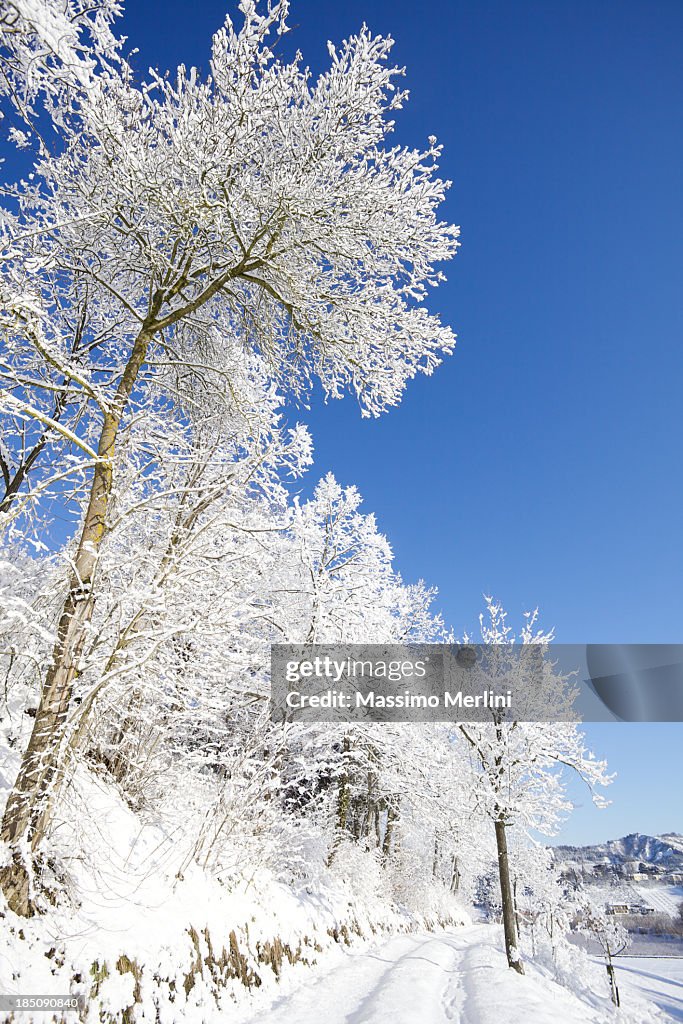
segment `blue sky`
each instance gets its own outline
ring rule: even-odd
[[[440,588],[439,606],[456,630],[475,626],[483,592],[498,596],[515,620],[536,604],[563,642],[681,642],[683,546],[681,542],[682,467],[681,442],[683,188],[680,120],[683,7],[679,2],[476,0],[422,4],[352,0],[340,5],[294,0],[286,46],[300,48],[314,72],[326,63],[325,40],[339,41],[366,21],[374,31],[394,35],[396,62],[405,66],[412,100],[397,122],[397,140],[420,145],[433,132],[446,145],[441,172],[454,182],[444,215],[462,226],[462,247],[432,305],[459,333],[457,351],[433,377],[413,382],[401,406],[378,421],[362,420],[351,399],[296,413],[310,424],[316,444],[316,467],[303,492],[330,468],[344,484],[355,482],[395,547],[398,566],[408,579],[421,577]],[[610,812],[577,811],[562,839],[586,842],[630,831],[683,830],[683,817],[671,806],[681,773],[682,726],[589,726],[589,739],[620,773]],[[210,33],[222,23],[227,3],[203,0],[189,9],[175,0],[129,2],[125,23],[137,66],[171,67],[180,61],[206,68]]]

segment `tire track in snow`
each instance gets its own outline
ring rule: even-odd
[[[444,934],[438,937],[423,934],[397,936],[380,946],[362,953],[350,954],[343,964],[334,966],[330,971],[292,993],[277,1000],[267,1010],[263,1010],[253,1020],[267,1019],[269,1024],[385,1024],[405,1024],[423,1021],[427,1024],[460,1024],[461,1018],[447,992],[455,993],[460,951],[445,940],[451,937]]]
[[[361,953],[348,953],[325,972],[303,983],[299,988],[244,1018],[238,1017],[243,1024],[337,1024],[561,1024],[604,1024],[613,1017],[606,990],[603,998],[588,999],[556,983],[546,970],[529,963],[524,977],[508,968],[503,948],[501,928],[486,924],[474,924],[443,932],[396,936],[379,946]],[[664,1019],[652,1003],[629,1001],[631,1009],[624,1017],[624,1024],[663,1024]]]
[[[443,936],[413,938],[413,948],[405,953],[385,972],[377,985],[359,1004],[355,1011],[346,1018],[347,1024],[384,1024],[388,1021],[396,1022],[423,1021],[433,1024],[454,1024],[461,1020],[457,1006],[459,951]]]

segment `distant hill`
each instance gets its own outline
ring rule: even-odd
[[[565,845],[554,847],[556,862],[567,866],[571,864],[582,865],[600,863],[613,865],[617,868],[627,862],[635,861],[655,866],[667,872],[683,872],[683,835],[674,832],[655,836],[634,833],[618,839],[610,840],[605,843],[587,846],[573,846]]]

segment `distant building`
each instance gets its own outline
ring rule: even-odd
[[[607,905],[606,912],[611,915],[625,915],[644,916],[654,914],[654,908],[644,904],[613,903]]]

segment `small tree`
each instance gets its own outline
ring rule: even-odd
[[[609,981],[611,999],[615,1006],[620,1006],[620,998],[619,991],[616,981],[613,958],[626,950],[631,942],[629,934],[623,926],[618,923],[613,915],[608,915],[604,907],[589,899],[584,899],[580,905],[577,922],[579,930],[591,937],[598,943],[604,959]]]
[[[553,835],[562,814],[569,809],[561,778],[563,769],[570,768],[586,782],[598,804],[605,802],[594,791],[595,787],[609,783],[605,762],[598,761],[585,748],[582,734],[573,722],[548,721],[549,708],[554,708],[559,718],[565,718],[578,693],[569,680],[556,675],[549,658],[534,659],[541,669],[532,688],[523,686],[527,679],[525,659],[517,656],[513,647],[516,638],[506,621],[506,612],[490,598],[486,598],[487,617],[481,616],[481,635],[487,650],[486,664],[480,669],[482,688],[502,679],[517,683],[516,692],[526,696],[527,722],[513,720],[504,710],[491,708],[491,721],[483,723],[460,723],[458,729],[470,748],[478,774],[478,787],[482,809],[494,825],[506,952],[509,967],[523,975],[524,970],[518,947],[516,910],[506,830],[515,825]],[[554,636],[537,629],[535,612],[528,614],[518,639],[522,645],[536,645],[542,655]]]

